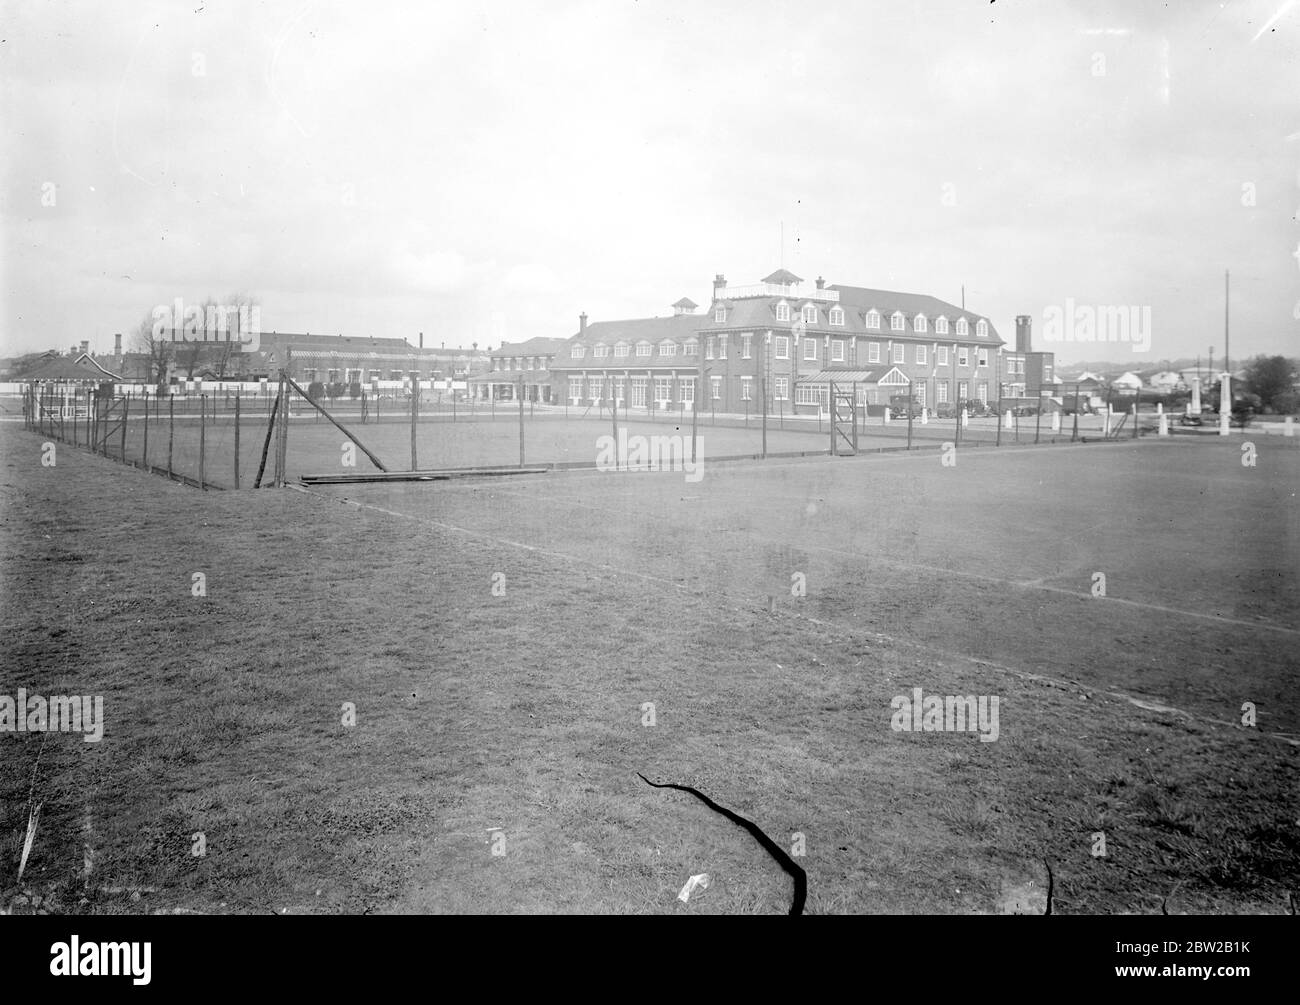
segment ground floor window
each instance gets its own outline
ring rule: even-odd
[[[615,398],[618,403],[623,403],[625,396],[625,382],[624,378],[616,378],[614,381],[614,390]]]
[[[824,385],[815,385],[804,384],[796,386],[796,405],[815,405],[820,406],[827,400],[828,390]]]
[[[978,397],[981,403],[987,403],[988,395],[988,381],[981,381],[978,385]]]
[[[577,404],[581,398],[582,392],[582,378],[577,376],[572,376],[568,377],[569,387],[568,397],[572,403]]]
[[[603,383],[602,378],[598,377],[592,377],[588,379],[589,398],[593,401],[598,401],[602,399]]]
[[[964,400],[968,399],[969,393],[969,382],[964,380],[958,382],[958,396],[959,400]]]
[[[927,386],[923,381],[914,385],[915,398],[915,402],[918,407],[925,407],[927,404]]]
[[[310,384],[317,381],[317,368],[308,368],[303,370],[303,376],[305,381]]]
[[[740,377],[741,397],[741,401],[747,401],[752,400],[751,390],[752,378],[747,376]]]
[[[946,379],[937,380],[936,387],[936,399],[937,403],[942,404],[947,403],[949,399],[949,385]]]
[[[641,377],[635,377],[631,379],[631,405],[634,407],[645,407],[647,402],[646,396],[647,386],[647,378]]]
[[[334,384],[339,382],[340,371],[337,369],[330,369],[328,372],[328,379],[329,383]]]
[[[687,403],[693,403],[694,399],[694,378],[682,378],[679,380],[680,392],[680,401]]]
[[[711,387],[711,393],[712,399],[716,401],[721,399],[722,377],[710,377]]]
[[[789,377],[776,377],[774,380],[774,391],[776,400],[788,400],[789,381]]]
[[[672,399],[672,377],[657,377],[655,380],[655,400],[660,403],[665,404],[671,403]]]

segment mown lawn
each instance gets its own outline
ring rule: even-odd
[[[696,486],[675,475],[544,475],[545,486],[383,486],[311,496],[295,491],[204,494],[62,447],[54,469],[39,466],[39,437],[0,426],[0,692],[104,694],[108,728],[98,744],[59,734],[0,734],[0,901],[17,911],[388,912],[784,912],[790,881],[749,836],[686,795],[648,788],[634,774],[696,786],[791,847],[803,835],[811,913],[1041,910],[1045,859],[1056,873],[1057,912],[1152,912],[1177,883],[1170,911],[1282,911],[1300,868],[1296,746],[1263,734],[1295,731],[1293,637],[1083,599],[1093,565],[1111,568],[1114,597],[1198,610],[1225,603],[1238,621],[1294,625],[1294,512],[1284,501],[1295,460],[1279,454],[1253,489],[1226,463],[1204,475],[1210,493],[1257,493],[1219,534],[1236,542],[1170,557],[1167,484],[1142,472],[1188,470],[1190,454],[1122,454],[1123,447],[1067,448],[961,463],[946,482],[936,458],[880,458],[715,468]],[[926,693],[999,695],[1001,737],[891,731],[890,699],[920,685]],[[44,805],[21,889],[15,880],[30,804]],[[1255,731],[1226,725],[1243,694],[1269,714]],[[1037,477],[1057,486],[1049,509],[1026,510],[1024,491]],[[1135,707],[1119,691],[1185,707],[1189,715]],[[714,879],[685,906],[675,894],[692,873]],[[789,596],[790,570],[806,572],[808,597]],[[193,573],[205,573],[207,597],[191,596]],[[1135,485],[1153,515],[1133,518]],[[1004,585],[1038,578],[1058,592]],[[1213,589],[1197,578],[1219,570],[1228,572]],[[1249,578],[1267,557],[1272,579]],[[1212,468],[1228,455],[1195,454]]]

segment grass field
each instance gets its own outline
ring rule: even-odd
[[[59,449],[57,467],[39,466],[41,437],[2,426],[1,692],[104,694],[107,726],[99,744],[60,734],[0,734],[0,898],[18,910],[263,912],[784,912],[790,881],[746,834],[685,795],[647,787],[635,775],[696,786],[791,848],[803,837],[811,913],[1042,910],[1046,860],[1055,872],[1057,913],[1170,912],[1283,912],[1300,875],[1300,660],[1299,449],[1280,437],[1259,443],[1256,467],[1242,466],[1239,438],[962,450],[944,467],[938,445],[908,454],[711,464],[697,484],[676,473],[556,472],[522,479],[203,494],[83,452]],[[999,696],[999,738],[891,730],[892,697],[923,692]],[[487,456],[518,429],[485,423],[437,428],[448,458]],[[15,877],[30,808],[44,804],[21,891]],[[682,905],[676,891],[700,871],[714,882]],[[205,572],[207,597],[191,596],[193,572]],[[1244,702],[1258,710],[1256,726],[1241,725]]]

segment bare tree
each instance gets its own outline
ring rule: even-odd
[[[161,329],[155,331],[155,318],[152,312],[146,314],[130,337],[129,345],[131,349],[148,357],[148,379],[161,388],[166,385],[169,370],[174,358],[174,345],[168,332]]]

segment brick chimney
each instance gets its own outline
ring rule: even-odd
[[[80,352],[83,354],[87,354],[89,351],[89,340],[83,340],[80,344]]]
[[[1020,315],[1015,318],[1016,330],[1016,352],[1031,353],[1031,329],[1032,321],[1030,316]]]
[[[121,333],[116,333],[114,337],[114,355],[119,357],[122,356],[122,337]]]
[[[423,341],[423,332],[419,332],[419,348],[422,349],[424,348]]]
[[[724,274],[716,274],[713,284],[713,296],[715,300],[723,297],[725,293],[727,283]]]
[[[825,279],[819,276],[815,281],[816,289],[820,291],[825,288]]]
[[[580,314],[579,319],[580,323],[579,334],[585,334],[588,319],[588,315],[584,312]]]

